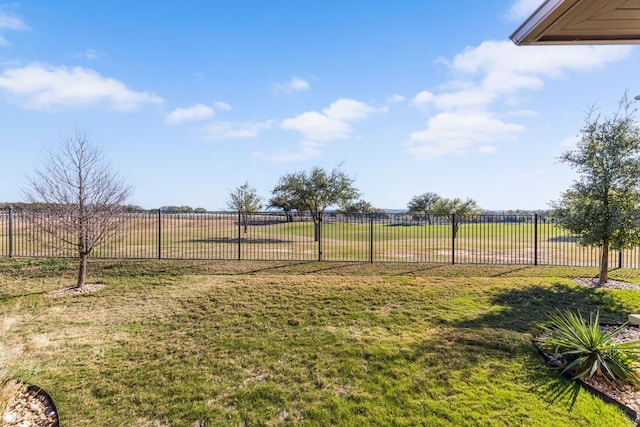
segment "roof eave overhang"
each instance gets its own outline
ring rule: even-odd
[[[558,19],[568,9],[562,0],[547,0],[540,6],[536,10],[527,20],[522,23],[509,38],[517,45],[530,44],[535,41],[537,41],[548,27],[548,25],[542,25],[546,22],[551,23]]]
[[[583,12],[586,4],[603,4],[585,0],[545,0],[536,10],[509,38],[517,45],[556,45],[579,44],[640,44],[640,31],[636,28],[631,31],[624,29],[618,32],[585,30],[575,33],[558,31],[558,22],[565,22]],[[623,24],[614,20],[607,24],[613,27]]]

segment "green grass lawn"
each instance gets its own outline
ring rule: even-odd
[[[600,307],[603,322],[623,322],[630,311],[640,311],[640,292],[597,290],[574,286],[568,277],[597,275],[596,269],[511,266],[457,266],[418,264],[150,261],[91,261],[89,279],[107,285],[98,292],[76,296],[52,298],[45,293],[74,283],[74,266],[70,260],[0,259],[0,312],[11,327],[3,338],[7,347],[23,347],[22,363],[36,370],[29,379],[49,391],[57,402],[63,426],[289,426],[479,426],[629,426],[634,425],[620,410],[580,390],[575,397],[571,383],[548,369],[531,343],[537,325],[554,308],[579,308],[585,313]],[[640,271],[616,269],[610,276],[640,283]]]

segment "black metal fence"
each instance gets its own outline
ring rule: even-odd
[[[97,258],[166,259],[311,261],[316,260],[373,262],[410,262],[433,263],[599,266],[599,249],[580,246],[577,238],[556,224],[553,218],[536,215],[440,215],[382,214],[378,213],[353,215],[326,213],[317,225],[311,215],[300,213],[289,215],[279,212],[266,212],[244,215],[239,212],[173,213],[158,211],[126,213],[124,233],[118,240],[97,247],[91,255]],[[0,257],[57,257],[73,255],[72,248],[61,245],[59,239],[43,234],[24,210],[0,208]],[[617,267],[640,268],[640,250],[636,249],[610,253],[610,264]]]

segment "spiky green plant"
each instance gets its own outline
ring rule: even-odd
[[[636,340],[621,342],[613,342],[615,338],[624,330],[627,324],[622,325],[609,332],[603,332],[600,327],[600,315],[598,310],[594,316],[592,312],[587,322],[580,312],[574,313],[568,310],[549,314],[549,324],[541,326],[543,333],[538,339],[543,348],[553,353],[565,363],[562,373],[568,372],[574,375],[575,379],[591,379],[594,375],[623,380],[634,386],[640,385],[640,380],[638,370],[638,363],[640,359],[640,340]]]

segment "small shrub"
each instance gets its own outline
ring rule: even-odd
[[[619,379],[627,382],[634,386],[640,385],[640,380],[637,369],[640,356],[640,340],[621,342],[614,342],[615,338],[624,330],[627,324],[622,325],[611,332],[603,332],[600,327],[599,320],[599,311],[589,316],[589,321],[585,320],[579,311],[575,314],[568,310],[566,311],[549,314],[550,324],[541,326],[543,333],[537,340],[542,347],[564,362],[564,368],[562,373],[568,372],[574,375],[574,379],[591,379],[594,375],[603,376],[613,380]]]

